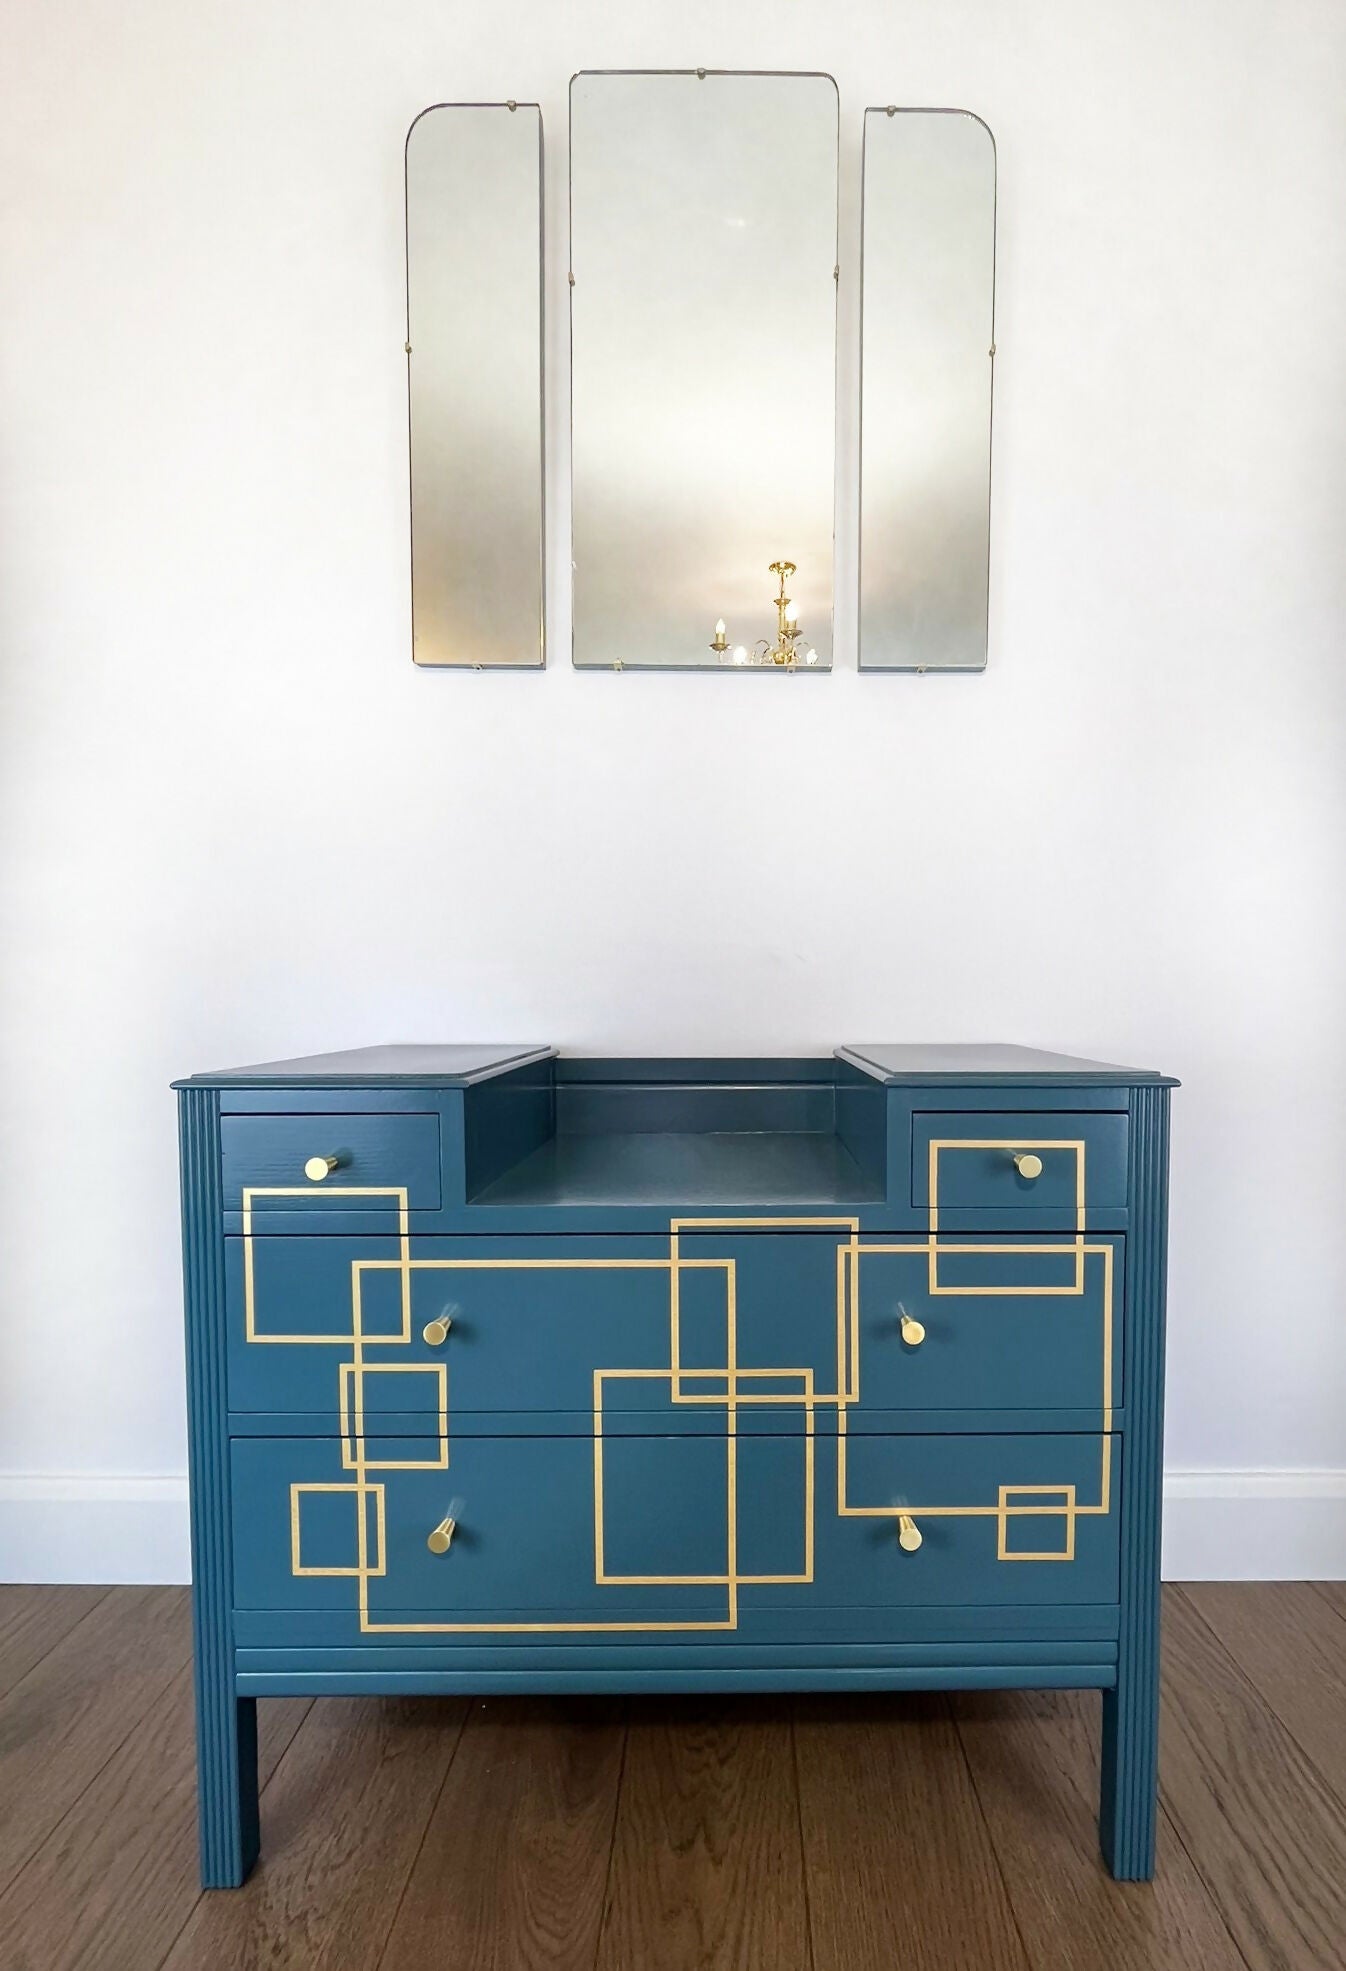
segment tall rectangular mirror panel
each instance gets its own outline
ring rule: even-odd
[[[832,78],[818,74],[583,73],[571,84],[573,658],[579,667],[826,667],[831,663],[836,311],[838,102]]]
[[[861,669],[980,670],[987,661],[987,633],[996,177],[994,140],[985,124],[967,112],[870,109],[865,115],[863,177],[861,478],[859,660]]]
[[[544,660],[542,414],[542,123],[536,104],[449,104],[428,109],[413,123],[405,144],[412,563],[413,656],[418,665],[444,667],[539,666]]]

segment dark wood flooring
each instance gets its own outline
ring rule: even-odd
[[[200,1895],[196,1882],[188,1601],[183,1590],[0,1587],[0,1966],[5,1971],[261,1971],[702,1971],[936,1971],[1337,1971],[1346,1964],[1346,1585],[1201,1585],[1166,1590],[1160,1867],[1154,1886],[1112,1884],[1095,1846],[1098,1698],[1060,1694],[725,1699],[273,1701],[261,1705],[263,1860],[244,1890]]]

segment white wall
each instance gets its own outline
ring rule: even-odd
[[[544,1038],[586,1050],[821,1050],[844,1038],[1005,1038],[1160,1066],[1184,1077],[1175,1117],[1168,1457],[1181,1479],[1173,1572],[1346,1571],[1346,1073],[1343,911],[1346,12],[1330,0],[1074,0],[443,5],[443,0],[7,0],[0,147],[0,820],[4,847],[0,1219],[0,1524],[12,1571],[168,1574],[179,1568],[184,1434],[171,1075],[207,1066],[387,1038]],[[968,105],[999,139],[1000,207],[991,663],[984,678],[857,678],[845,560],[839,587],[840,670],[828,680],[574,674],[566,665],[565,398],[551,391],[553,668],[543,677],[416,674],[409,663],[400,145],[411,115],[435,98],[538,97],[547,125],[552,378],[564,377],[565,81],[576,66],[828,67],[853,147],[866,102]]]

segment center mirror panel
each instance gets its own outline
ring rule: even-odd
[[[573,659],[580,667],[827,669],[832,655],[838,104],[835,83],[825,75],[685,73],[579,73],[571,84],[571,222]]]

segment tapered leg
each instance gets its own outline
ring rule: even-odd
[[[1133,1665],[1124,1674],[1117,1688],[1103,1693],[1102,1773],[1099,1829],[1102,1852],[1114,1878],[1121,1880],[1150,1880],[1155,1864],[1158,1690],[1154,1666],[1146,1669]],[[1157,1656],[1151,1653],[1150,1666],[1157,1664]]]
[[[252,1699],[238,1699],[229,1693],[212,1693],[205,1685],[198,1657],[197,1723],[198,1791],[201,1879],[203,1888],[238,1887],[257,1859],[259,1844],[256,1702]]]

